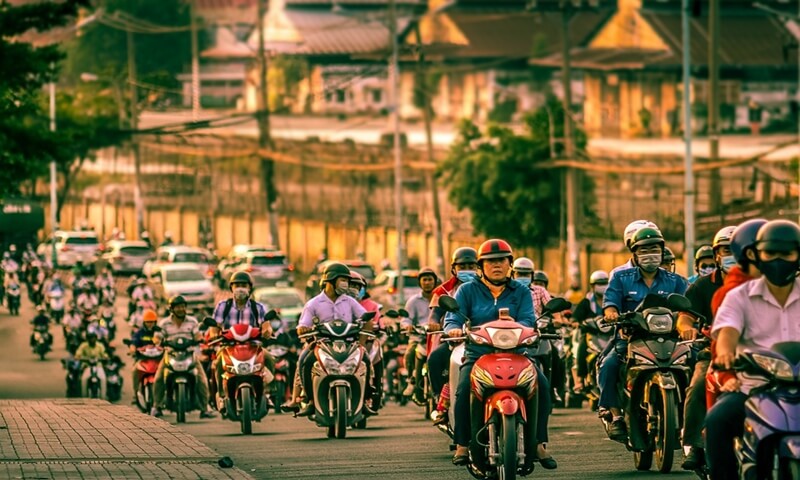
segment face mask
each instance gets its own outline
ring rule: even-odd
[[[234,288],[233,292],[234,296],[235,299],[241,301],[246,300],[249,295],[249,292],[247,288],[241,287],[236,287],[238,288]]]
[[[463,270],[458,272],[457,271],[457,276],[458,280],[462,283],[466,283],[471,281],[477,278],[477,274],[476,271],[470,270]]]
[[[732,267],[737,264],[735,257],[733,255],[729,255],[721,258],[721,268],[723,272],[728,273]]]
[[[604,295],[608,287],[608,285],[595,285],[594,288],[594,292],[599,295]]]
[[[349,283],[345,281],[341,282],[336,282],[334,286],[334,291],[337,296],[345,295],[348,294],[349,288]]]
[[[800,266],[800,260],[793,261],[789,261],[779,258],[771,260],[758,262],[758,268],[767,280],[774,285],[781,287],[786,286],[793,282]]]
[[[699,271],[699,275],[701,276],[705,276],[709,275],[714,272],[715,268],[716,267],[708,267],[704,268],[700,268]]]
[[[658,253],[651,254],[644,254],[638,255],[638,261],[639,267],[643,270],[648,273],[652,273],[656,271],[659,267],[661,263],[662,258],[662,254]]]
[[[358,291],[357,294],[357,298],[358,300],[362,300],[365,297],[366,293],[365,287],[361,287]]]
[[[346,294],[351,297],[357,299],[358,297],[358,290],[355,288],[348,287]]]
[[[529,287],[531,284],[532,279],[529,277],[522,277],[515,279],[523,285],[527,287]]]

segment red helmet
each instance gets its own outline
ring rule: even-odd
[[[513,261],[513,252],[509,244],[505,241],[501,239],[490,239],[481,244],[478,250],[478,263],[480,263],[484,260],[488,259],[503,258],[509,258],[509,261]]]

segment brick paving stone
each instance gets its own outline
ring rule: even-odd
[[[0,478],[17,479],[116,479],[245,479],[252,478],[238,468],[222,469],[216,464],[220,455],[193,437],[162,420],[145,415],[130,406],[116,405],[100,400],[78,399],[54,400],[0,400]]]

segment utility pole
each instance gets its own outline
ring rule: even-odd
[[[200,99],[199,59],[198,34],[196,11],[196,0],[190,0],[190,17],[191,41],[192,63],[191,62],[192,76],[192,121],[199,121]]]
[[[257,23],[259,44],[258,51],[259,75],[258,83],[259,89],[257,97],[259,140],[259,146],[263,183],[264,188],[271,246],[280,249],[280,239],[278,229],[278,219],[273,207],[278,198],[274,183],[274,163],[267,153],[272,146],[270,127],[268,91],[268,83],[267,79],[268,69],[265,41],[265,18],[267,11],[267,0],[258,0],[257,17]]]
[[[708,109],[708,124],[710,155],[709,162],[715,162],[719,157],[719,70],[718,62],[719,36],[719,0],[709,0],[709,49],[708,66],[709,70]],[[715,214],[720,211],[722,204],[722,195],[720,171],[717,167],[710,171],[710,203],[711,211]]]
[[[55,233],[58,229],[57,202],[57,172],[55,159],[51,157],[50,166],[50,190],[51,230],[54,238]],[[49,102],[50,124],[50,132],[56,132],[56,89],[55,78],[53,78],[49,84]],[[54,269],[57,267],[57,253],[55,240],[52,242],[51,257],[52,265]],[[52,75],[55,75],[55,66],[51,64]]]
[[[130,95],[130,128],[134,133],[138,128],[138,102],[136,82],[136,69],[135,50],[133,32],[127,30],[128,80]],[[136,218],[136,234],[138,239],[144,230],[144,208],[141,187],[141,177],[140,154],[138,140],[134,135],[131,146],[134,163],[135,176],[134,193],[134,199]]]
[[[690,87],[690,65],[691,61],[689,19],[689,0],[682,0],[682,17],[683,73],[683,100],[685,156],[684,161],[684,217],[685,239],[685,257],[687,269],[687,277],[693,274],[695,236],[695,188],[691,142],[692,142]]]
[[[574,145],[573,140],[571,110],[572,101],[571,88],[571,69],[570,58],[569,23],[572,16],[567,3],[562,8],[562,52],[563,62],[562,69],[564,124],[564,144],[565,158],[570,161],[575,159]],[[567,167],[566,173],[566,209],[567,223],[566,227],[568,259],[568,281],[575,280],[580,281],[580,265],[578,248],[576,236],[576,194],[575,177],[576,173],[574,169]]]
[[[415,28],[416,41],[420,48],[418,58],[419,75],[423,80],[422,90],[423,106],[423,111],[426,136],[427,158],[429,163],[435,163],[433,142],[432,135],[432,117],[431,92],[428,91],[427,78],[427,70],[425,62],[425,57],[422,51],[422,43],[421,36],[418,25]],[[435,239],[437,259],[435,268],[438,274],[446,274],[446,268],[444,262],[443,238],[440,207],[439,203],[438,188],[435,172],[431,171],[428,176],[428,180],[430,184],[434,221]]]
[[[402,159],[400,140],[400,99],[399,48],[397,34],[397,25],[396,4],[395,0],[389,0],[389,30],[392,52],[390,57],[389,68],[391,88],[391,105],[393,130],[395,196],[395,215],[397,238],[397,280],[398,304],[403,305],[405,300],[403,295],[404,285],[403,273],[404,261],[403,248],[404,230],[403,222]]]

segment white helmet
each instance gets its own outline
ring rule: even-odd
[[[646,220],[637,220],[630,223],[626,226],[623,234],[623,238],[626,248],[630,249],[630,244],[633,237],[639,229],[646,227],[654,228],[660,232],[660,230],[656,224],[650,221]]]
[[[605,284],[609,283],[609,274],[602,270],[595,270],[590,276],[589,281],[590,285],[599,284]]]
[[[526,257],[518,257],[513,263],[512,269],[514,272],[527,273],[533,273],[535,269],[534,264],[532,260]]]

